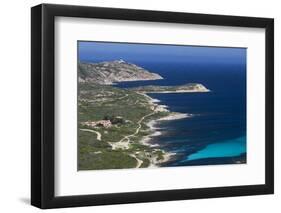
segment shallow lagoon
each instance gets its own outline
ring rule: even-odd
[[[246,152],[246,148],[245,143],[246,139],[245,137],[241,137],[236,139],[225,141],[219,143],[211,144],[196,153],[192,154],[187,157],[185,161],[202,159],[207,158],[227,157],[229,157],[238,156]]]

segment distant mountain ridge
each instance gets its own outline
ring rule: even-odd
[[[141,67],[131,63],[129,63],[121,59],[120,60],[108,61],[104,62],[94,63],[78,62],[78,68],[79,82],[90,82],[100,84],[113,84],[114,82],[133,81],[150,80],[154,80],[163,79],[163,77],[156,73],[151,72]]]

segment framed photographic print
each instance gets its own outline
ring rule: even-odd
[[[274,189],[274,154],[273,150],[274,122],[274,90],[274,20],[269,18],[261,18],[153,11],[42,4],[32,8],[31,32],[32,46],[32,111],[31,204],[41,208],[51,208],[143,202],[265,194],[272,194]]]

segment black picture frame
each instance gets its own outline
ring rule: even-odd
[[[215,198],[220,197],[270,194],[274,193],[274,20],[270,18],[264,18],[231,16],[185,13],[141,10],[119,9],[96,7],[74,6],[46,4],[42,4],[31,8],[31,113],[31,204],[42,209],[50,208],[71,207],[97,205],[131,203],[175,200],[205,198]],[[95,18],[106,19],[125,20],[155,22],[209,25],[228,26],[259,28],[264,28],[266,33],[265,63],[266,104],[265,167],[265,184],[257,185],[235,186],[216,187],[210,188],[186,189],[121,193],[63,196],[57,197],[54,195],[55,183],[54,157],[55,108],[54,61],[55,57],[54,50],[54,21],[57,16],[68,17]]]

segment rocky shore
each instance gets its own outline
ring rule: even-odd
[[[150,147],[156,150],[162,151],[163,153],[163,159],[159,160],[158,161],[155,157],[151,157],[150,160],[151,163],[149,167],[151,168],[156,167],[158,167],[159,164],[168,162],[172,157],[176,155],[176,153],[168,152],[165,151],[160,149],[158,144],[153,144],[149,142],[155,137],[162,135],[161,129],[160,129],[156,127],[157,123],[164,121],[168,121],[182,119],[187,118],[192,116],[191,114],[174,112],[170,112],[168,108],[168,106],[159,104],[161,101],[157,99],[154,99],[147,95],[143,93],[138,93],[143,95],[149,99],[150,104],[155,110],[168,112],[168,115],[162,117],[157,119],[151,120],[150,120],[144,124],[149,127],[150,134],[146,136],[143,137],[140,142],[142,144]]]

